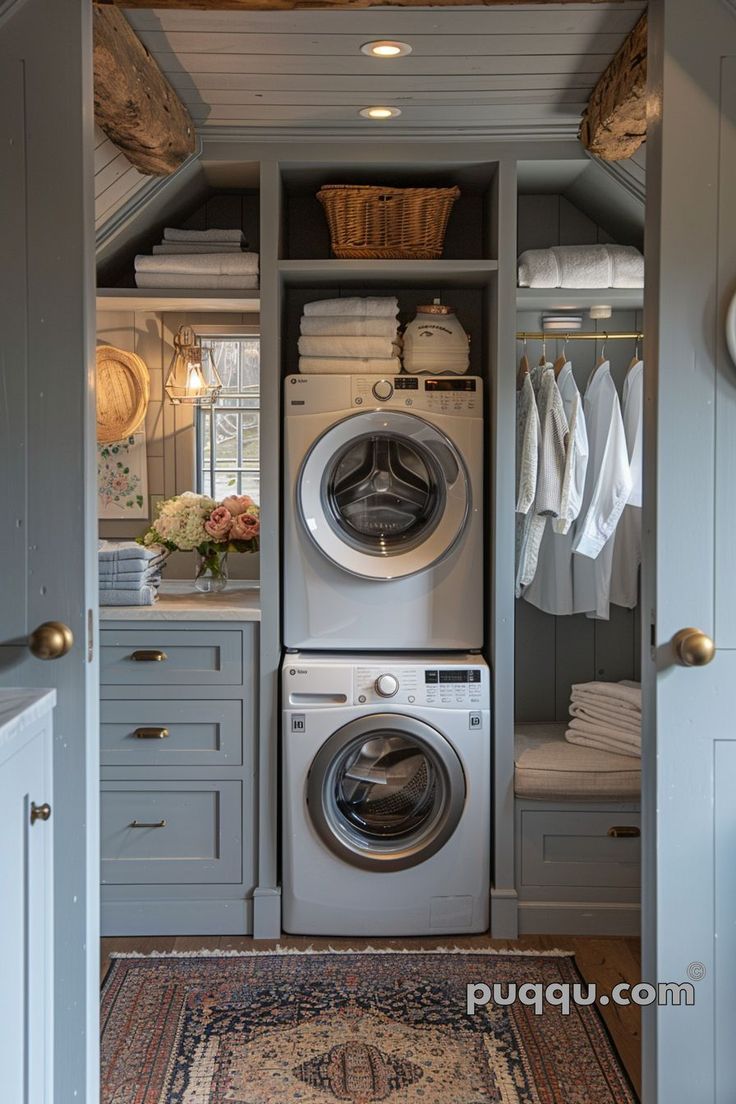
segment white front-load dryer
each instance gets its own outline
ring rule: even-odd
[[[442,656],[438,658],[313,655],[287,655],[282,671],[283,709],[282,763],[283,929],[294,934],[386,936],[481,932],[489,926],[491,750],[489,669],[477,655]]]
[[[285,380],[284,543],[284,642],[288,649],[325,650],[455,650],[481,648],[483,641],[483,381],[475,377],[296,375]]]

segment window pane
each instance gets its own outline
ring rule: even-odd
[[[197,490],[207,494],[212,493],[210,474],[212,461],[210,443],[211,416],[214,412],[215,435],[214,450],[215,480],[214,496],[219,499],[232,494],[247,494],[259,502],[259,365],[260,339],[255,336],[205,336],[201,343],[210,348],[214,362],[224,386],[213,413],[209,408],[197,408],[196,416],[198,449],[197,464]]]

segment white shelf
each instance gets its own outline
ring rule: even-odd
[[[113,288],[102,288],[97,290],[97,309],[115,311],[137,311],[160,312],[165,311],[258,313],[260,309],[260,293],[258,289],[246,289],[240,291],[169,289]]]
[[[488,282],[497,272],[498,264],[496,260],[358,260],[323,259],[319,260],[281,260],[278,265],[279,273],[286,284],[339,285],[346,282],[368,285],[373,284],[404,286],[420,285],[461,287],[482,285]]]
[[[644,289],[551,289],[517,288],[517,310],[562,310],[587,309],[592,306],[607,305],[615,309],[643,309]]]

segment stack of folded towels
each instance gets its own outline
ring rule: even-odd
[[[615,682],[591,682],[572,686],[570,713],[571,718],[565,737],[569,742],[623,755],[641,758],[641,691],[639,683],[629,681]]]
[[[168,553],[163,545],[156,544],[143,546],[134,541],[116,541],[100,540],[98,544],[99,576],[99,600],[101,605],[121,606],[132,605],[142,606],[151,605],[155,602],[161,579],[161,568]]]
[[[303,373],[370,374],[396,374],[401,371],[400,348],[398,333],[398,302],[396,298],[363,298],[353,297],[305,303],[301,326],[299,371]]]
[[[165,228],[162,243],[153,247],[153,256],[139,255],[135,258],[136,285],[143,288],[212,289],[252,289],[258,287],[259,257],[257,253],[244,252],[243,231],[218,229],[195,231]]]

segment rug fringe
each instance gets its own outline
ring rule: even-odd
[[[226,957],[232,958],[275,955],[289,956],[320,955],[363,955],[368,954],[405,955],[456,954],[491,956],[546,957],[574,957],[574,952],[560,949],[536,950],[528,950],[515,948],[502,949],[488,948],[472,948],[441,946],[432,948],[412,949],[380,948],[371,946],[359,949],[330,947],[321,949],[310,947],[302,949],[284,947],[278,944],[275,948],[264,950],[257,949],[247,950],[224,950],[203,949],[196,951],[189,951],[113,952],[108,955],[109,959],[132,959]]]

